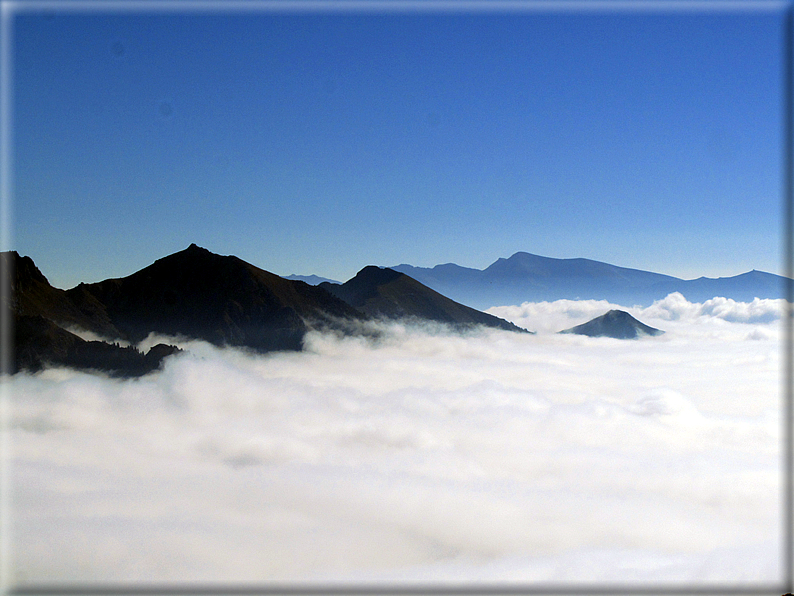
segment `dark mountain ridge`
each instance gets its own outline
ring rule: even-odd
[[[457,303],[406,275],[392,269],[373,266],[366,266],[353,278],[343,284],[322,283],[321,287],[371,317],[396,319],[409,317],[418,318],[451,325],[457,327],[467,327],[478,325],[514,331],[526,331],[504,320]]]
[[[82,292],[69,292],[53,287],[37,267],[31,258],[13,251],[2,253],[2,267],[10,282],[9,287],[8,306],[15,314],[23,316],[33,316],[40,315],[52,320],[65,327],[74,326],[104,337],[120,337],[119,332],[107,317],[103,307],[95,298]]]
[[[362,318],[361,313],[321,289],[299,281],[290,281],[254,266],[234,256],[221,256],[192,244],[187,249],[162,258],[151,265],[125,278],[112,279],[93,284],[82,284],[77,287],[103,304],[110,319],[128,341],[137,343],[152,332],[204,340],[216,345],[244,347],[263,352],[274,350],[301,350],[303,337],[311,325],[334,327],[341,320]]]
[[[262,353],[278,350],[301,350],[305,334],[312,329],[329,329],[347,333],[360,331],[359,323],[374,317],[407,317],[439,321],[459,326],[482,325],[518,331],[513,324],[453,302],[401,273],[369,267],[345,284],[310,285],[302,281],[288,280],[232,256],[220,256],[192,243],[187,249],[162,258],[127,277],[110,279],[65,290],[52,287],[30,258],[3,252],[3,274],[9,279],[11,291],[4,304],[16,329],[14,333],[15,359],[8,371],[37,370],[49,364],[100,370],[122,376],[136,376],[157,369],[165,357],[179,350],[173,346],[157,345],[147,354],[111,342],[119,339],[136,345],[151,333],[206,341],[215,345],[240,347]],[[111,341],[84,341],[68,329],[87,330]]]
[[[145,353],[132,346],[123,347],[118,344],[101,341],[87,341],[64,329],[40,315],[30,316],[21,315],[15,319],[14,339],[15,351],[12,373],[24,370],[36,372],[50,365],[55,365],[84,370],[97,370],[115,377],[134,377],[144,375],[160,368],[165,357],[181,352],[180,348],[163,344],[158,344]]]
[[[12,354],[3,354],[2,373],[14,373],[24,369],[35,372],[49,365],[55,365],[102,371],[113,376],[139,376],[160,368],[164,358],[181,351],[174,346],[159,344],[153,347],[145,354],[132,347],[123,347],[116,343],[84,340],[63,327],[76,327],[104,336],[119,337],[118,331],[109,320],[102,305],[89,295],[79,292],[72,299],[68,292],[51,286],[29,257],[20,257],[16,251],[0,253],[2,273],[8,284],[8,294],[2,297],[3,319],[13,327]]]

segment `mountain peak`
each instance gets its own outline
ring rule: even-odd
[[[184,252],[188,253],[203,254],[212,254],[208,249],[201,247],[194,243],[191,243],[188,247]]]
[[[321,283],[320,287],[331,293],[356,308],[360,308],[379,294],[379,288],[401,277],[409,278],[404,274],[389,268],[370,265],[361,269],[353,278],[342,284]]]
[[[277,350],[300,350],[304,334],[311,325],[333,325],[335,320],[349,320],[362,318],[360,314],[343,302],[314,287],[284,279],[233,256],[218,255],[192,243],[187,249],[159,259],[152,264],[124,278],[87,285],[82,289],[101,303],[125,339],[134,342],[140,341],[152,332],[168,335],[178,335],[207,341],[215,345],[238,346],[262,352]]]
[[[386,283],[405,275],[390,268],[371,265],[369,265],[360,270],[353,279],[364,281],[369,284],[376,284],[378,285]]]
[[[324,283],[319,286],[370,316],[390,319],[406,317],[429,320],[465,328],[480,325],[514,331],[525,331],[506,321],[458,303],[435,291],[408,275],[392,269],[373,266],[366,266],[355,277],[341,285]]]
[[[619,339],[634,339],[645,336],[654,336],[663,334],[664,332],[646,325],[642,323],[625,311],[614,309],[585,323],[559,332],[566,333],[584,335],[592,337],[609,337]]]

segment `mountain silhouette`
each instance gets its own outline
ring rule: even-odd
[[[366,266],[355,277],[343,284],[323,283],[319,286],[371,317],[397,319],[406,317],[433,321],[448,324],[457,327],[480,325],[514,331],[525,331],[509,322],[458,303],[429,288],[407,275],[389,268]]]
[[[509,258],[501,258],[483,270],[467,268],[450,263],[429,268],[415,267],[404,264],[392,267],[456,301],[478,309],[485,309],[492,306],[564,299],[578,300],[595,299],[630,305],[647,305],[674,292],[679,292],[692,302],[703,302],[716,296],[720,296],[740,301],[751,301],[755,298],[784,298],[786,278],[758,271],[725,278],[701,278],[694,280],[684,280],[672,276],[617,266],[584,258],[564,259],[544,257],[523,252],[517,252]]]
[[[205,340],[216,345],[244,347],[260,352],[301,349],[303,337],[310,326],[339,328],[344,321],[357,320],[367,317],[321,289],[299,282],[286,280],[236,258],[216,255],[193,244],[185,250],[166,257],[127,277],[86,284],[65,291],[51,286],[29,257],[21,257],[15,252],[3,253],[3,273],[9,280],[10,292],[3,306],[14,326],[14,358],[2,367],[5,372],[35,371],[49,365],[98,370],[117,376],[138,376],[157,369],[165,357],[179,351],[176,347],[157,344],[145,355],[133,347],[122,347],[112,339],[138,343],[152,333]],[[85,341],[69,329],[89,331],[111,341]]]
[[[52,287],[30,257],[20,255],[15,251],[2,253],[2,263],[3,271],[9,281],[9,298],[12,303],[6,306],[19,316],[41,316],[54,321],[65,327],[73,326],[106,337],[119,337],[119,332],[110,321],[104,311],[104,307],[93,298],[80,291],[69,292]]]
[[[23,316],[16,317],[14,331],[15,357],[12,372],[23,370],[35,372],[49,365],[56,365],[85,370],[97,370],[118,377],[134,377],[143,375],[160,368],[165,357],[181,352],[180,348],[163,344],[154,345],[146,354],[131,346],[123,347],[118,344],[101,341],[87,341],[64,329],[42,316]]]
[[[654,336],[663,334],[664,332],[646,325],[637,320],[625,311],[614,309],[585,323],[559,332],[566,333],[584,335],[592,337],[609,337],[619,339],[635,339],[646,336]]]
[[[187,249],[162,258],[151,265],[127,277],[80,285],[69,292],[82,292],[102,304],[109,319],[126,340],[136,343],[153,333],[204,340],[215,345],[243,347],[262,352],[277,350],[301,350],[304,334],[312,327],[339,327],[340,321],[362,319],[361,313],[323,290],[299,281],[290,281],[254,266],[234,256],[220,256],[192,243]]]
[[[133,347],[122,347],[119,341],[137,344],[153,333],[208,342],[218,346],[234,346],[262,353],[279,350],[301,350],[305,334],[312,329],[330,329],[349,334],[360,329],[359,322],[375,317],[427,319],[462,327],[477,325],[524,331],[508,322],[454,302],[401,273],[369,266],[344,285],[323,282],[317,287],[298,280],[288,280],[232,256],[221,256],[193,244],[184,250],[165,257],[128,276],[80,285],[66,291],[52,287],[30,258],[3,252],[3,269],[12,289],[4,307],[15,326],[14,339],[15,359],[4,367],[4,371],[37,370],[49,365],[100,370],[119,376],[137,376],[157,369],[165,357],[178,351],[174,346],[157,345],[145,355]],[[102,337],[106,341],[86,341],[78,335],[82,329]]]
[[[139,376],[160,368],[165,357],[181,351],[174,346],[159,344],[153,347],[145,354],[132,347],[123,347],[116,343],[84,340],[64,327],[76,327],[101,335],[117,337],[119,332],[109,321],[102,305],[80,292],[70,296],[68,292],[52,287],[30,258],[13,251],[0,253],[0,266],[9,288],[8,295],[3,297],[4,318],[13,326],[13,355],[3,354],[2,372],[13,373],[23,370],[36,371],[50,365],[103,371],[113,376]]]

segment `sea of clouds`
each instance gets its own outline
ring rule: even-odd
[[[634,341],[555,334],[616,307],[605,302],[568,300],[491,308],[489,312],[538,332],[535,336],[488,329],[458,335],[442,327],[379,323],[377,339],[310,333],[304,352],[256,355],[197,342],[180,342],[188,352],[168,359],[164,370],[137,380],[118,380],[62,369],[16,375],[3,384],[11,406],[6,438],[8,451],[9,585],[80,581],[317,582],[495,581],[502,582],[775,582],[781,577],[782,505],[781,444],[783,300],[741,303],[719,298],[698,305],[673,294],[647,308],[626,308],[636,318],[667,333]],[[164,339],[151,336],[142,348]]]

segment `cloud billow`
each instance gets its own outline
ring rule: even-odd
[[[768,305],[682,304],[675,296],[635,314],[650,324],[667,320],[666,336],[635,342],[543,333],[534,336],[489,329],[462,335],[441,328],[382,323],[369,338],[310,332],[304,352],[256,355],[197,342],[181,342],[187,352],[169,359],[163,371],[135,380],[118,380],[60,369],[17,375],[8,381],[12,400],[14,581],[200,581],[335,580],[396,582],[414,579],[538,581],[775,581],[779,572],[779,325],[763,318]],[[608,310],[598,302],[559,301],[511,307],[536,329],[561,329]]]

